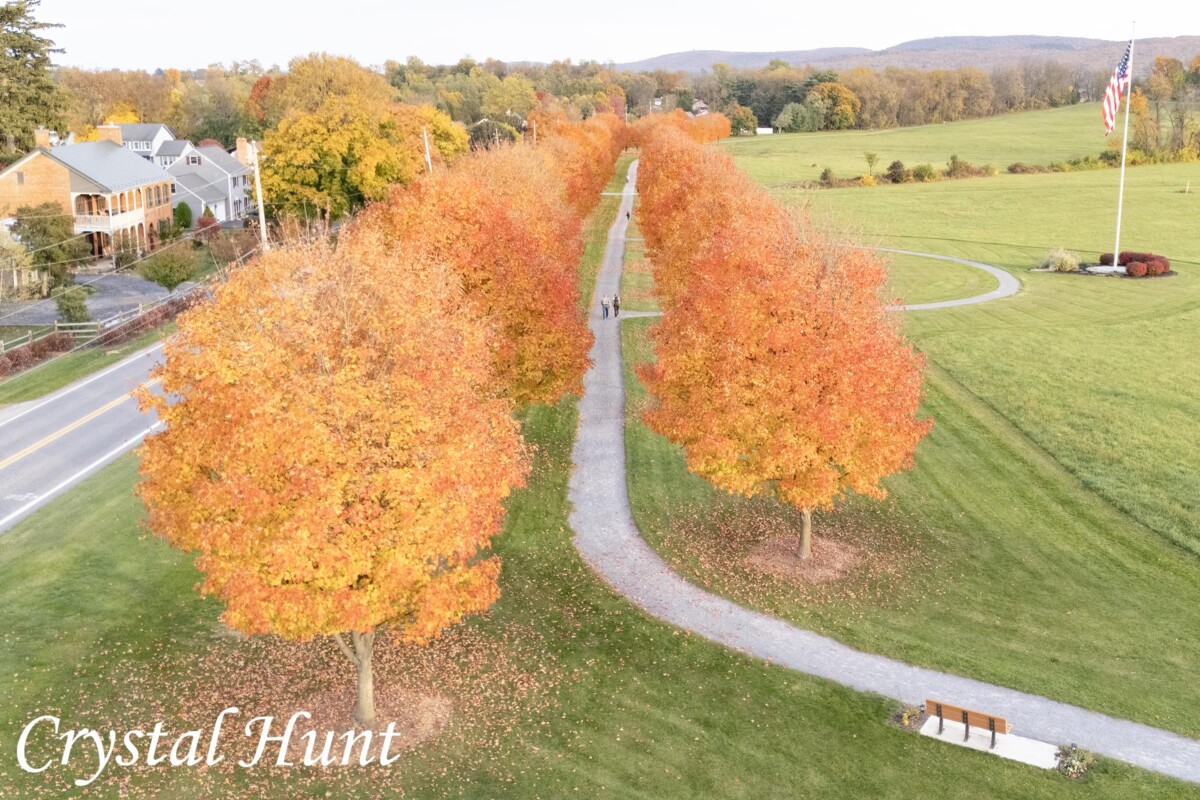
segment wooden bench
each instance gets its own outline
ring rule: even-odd
[[[925,702],[925,712],[929,717],[936,716],[939,720],[938,736],[943,733],[945,720],[950,719],[964,724],[965,728],[964,742],[969,739],[971,727],[986,728],[991,732],[991,748],[995,749],[997,733],[1009,734],[1011,730],[1011,725],[1005,718],[987,714],[928,698]]]

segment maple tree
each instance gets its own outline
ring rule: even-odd
[[[357,722],[369,725],[375,716],[371,659],[378,630],[407,641],[426,643],[465,615],[487,609],[498,596],[499,559],[485,555],[489,540],[502,523],[504,498],[524,481],[529,462],[509,400],[500,394],[491,366],[486,329],[469,310],[458,279],[445,263],[415,250],[395,247],[367,227],[340,235],[338,244],[302,243],[271,251],[230,276],[209,301],[181,317],[177,334],[165,346],[166,363],[154,372],[165,395],[141,392],[140,403],[155,410],[167,427],[142,445],[140,495],[148,510],[147,526],[175,546],[195,554],[204,592],[224,601],[223,621],[238,631],[302,639],[330,634],[358,672]]]
[[[508,393],[518,404],[555,402],[568,392],[580,393],[593,338],[578,308],[578,266],[582,250],[580,212],[568,202],[563,170],[580,169],[590,153],[565,138],[544,147],[506,147],[474,153],[449,170],[442,170],[407,187],[395,189],[388,201],[370,206],[354,225],[373,228],[399,247],[417,249],[453,266],[476,311],[493,328],[493,364]],[[604,172],[600,166],[590,168],[588,174]]]
[[[657,360],[639,371],[656,403],[645,414],[651,428],[684,448],[689,469],[725,490],[749,496],[768,494],[802,509],[799,556],[811,556],[811,510],[830,507],[848,492],[883,498],[882,477],[911,466],[914,450],[933,422],[916,418],[921,393],[923,358],[913,350],[879,296],[887,275],[880,259],[866,250],[838,243],[789,214],[733,166],[731,160],[666,127],[650,134],[641,159],[639,216],[657,281],[665,282],[663,319],[652,332]]]

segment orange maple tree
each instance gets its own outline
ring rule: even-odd
[[[811,510],[830,507],[848,492],[883,498],[882,477],[910,466],[917,445],[933,423],[917,417],[924,359],[913,350],[879,296],[887,276],[880,258],[863,249],[838,243],[785,212],[723,157],[670,130],[653,132],[643,151],[644,174],[639,174],[640,216],[657,282],[660,256],[668,262],[661,279],[667,282],[662,323],[653,330],[657,360],[639,371],[656,402],[645,415],[650,427],[684,448],[689,468],[720,488],[745,495],[771,494],[803,510],[799,557],[811,556]]]
[[[299,244],[270,252],[232,275],[211,300],[183,316],[156,376],[171,401],[143,392],[141,402],[157,411],[167,428],[142,445],[140,493],[152,531],[195,556],[204,591],[225,602],[224,621],[235,630],[301,639],[330,634],[358,670],[358,697],[353,717],[365,725],[375,718],[371,661],[377,631],[384,627],[404,641],[426,642],[467,614],[484,610],[498,598],[499,560],[485,553],[504,516],[503,500],[528,472],[527,450],[493,372],[488,342],[452,268],[426,253],[393,246],[368,228],[342,234],[339,244]]]
[[[439,170],[408,187],[393,189],[390,198],[365,210],[354,226],[371,229],[396,246],[421,251],[454,267],[480,319],[492,330],[493,363],[511,398],[519,404],[555,402],[568,392],[580,393],[593,338],[578,305],[578,267],[582,251],[581,224],[611,175],[620,146],[621,125],[611,114],[580,124],[543,116],[538,147],[526,144],[474,152],[448,170]]]

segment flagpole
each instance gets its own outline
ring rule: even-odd
[[[1127,145],[1130,110],[1133,90],[1133,71],[1134,39],[1135,23],[1131,33],[1127,73],[1129,77],[1129,90],[1127,91],[1122,151],[1116,229],[1113,257],[1113,266],[1120,265],[1120,252],[1119,248],[1123,205],[1123,195],[1125,179]]]

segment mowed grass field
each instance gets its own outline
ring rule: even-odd
[[[1194,601],[1200,584],[1200,248],[1195,226],[1200,197],[1180,192],[1188,180],[1200,181],[1200,164],[1130,168],[1122,249],[1149,249],[1171,257],[1179,275],[1150,281],[1029,273],[1051,247],[1073,247],[1091,260],[1112,246],[1117,170],[1018,176],[840,190],[779,192],[786,201],[806,205],[815,221],[856,234],[869,244],[966,257],[1010,269],[1024,284],[1018,296],[978,306],[908,313],[904,325],[913,342],[930,357],[924,409],[936,426],[918,451],[916,469],[888,480],[889,503],[852,501],[840,513],[820,515],[816,532],[867,551],[865,565],[842,582],[816,588],[766,576],[746,561],[760,541],[793,529],[795,516],[769,502],[748,502],[720,495],[686,472],[680,453],[639,424],[640,386],[630,380],[630,494],[642,532],[693,580],[861,647],[1200,736],[1194,675],[1200,666],[1200,650],[1189,631],[1200,627]],[[920,259],[896,259],[893,285],[913,303],[947,293],[977,294],[978,286],[922,286]],[[652,357],[643,336],[649,322],[627,322],[625,356],[632,361]],[[1012,161],[1041,146],[1042,129],[1029,126],[1012,143]],[[738,141],[723,146],[751,171],[758,167]],[[958,126],[1016,132],[1009,118]],[[1044,112],[1066,126],[1081,109]],[[943,262],[929,261],[925,274],[938,281]],[[808,162],[808,149],[791,157]]]
[[[911,313],[905,323],[916,344],[951,375],[1006,416],[1092,488],[1137,519],[1194,553],[1200,552],[1200,372],[1200,237],[1191,221],[1200,218],[1200,196],[1176,191],[1191,177],[1200,181],[1200,164],[1137,167],[1128,171],[1122,249],[1146,249],[1171,257],[1178,276],[1141,281],[1028,272],[1052,246],[1067,246],[1095,262],[1099,252],[1112,250],[1116,171],[1001,177],[968,181],[808,193],[806,200],[816,216],[864,230],[874,240],[906,249],[967,257],[1010,269],[1025,285],[1016,297],[980,306]]]
[[[730,138],[720,144],[752,178],[766,186],[775,188],[818,179],[825,168],[830,168],[839,179],[853,178],[870,173],[864,152],[875,152],[880,157],[874,173],[881,174],[893,160],[900,160],[910,169],[925,162],[942,169],[952,154],[977,166],[993,165],[1003,172],[1015,161],[1038,166],[1101,153],[1106,147],[1099,103],[1088,103],[1066,108],[1023,112],[990,118],[908,128],[861,131],[820,132]]]

